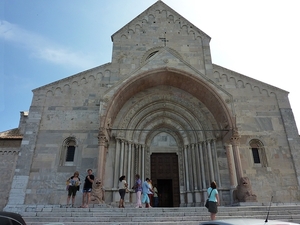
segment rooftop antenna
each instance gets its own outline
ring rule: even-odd
[[[269,208],[267,214],[267,216],[265,222],[266,224],[268,221],[268,219],[271,205],[273,197],[273,196],[272,194],[270,203]]]

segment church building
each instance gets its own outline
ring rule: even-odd
[[[216,181],[222,207],[244,202],[259,204],[268,203],[273,195],[273,202],[282,203],[295,203],[300,201],[300,141],[298,131],[288,97],[288,92],[213,63],[210,48],[210,37],[163,2],[159,0],[111,36],[113,44],[111,62],[76,74],[33,90],[33,98],[28,113],[22,113],[22,142],[18,139],[19,146],[16,156],[10,158],[14,161],[9,187],[4,190],[8,196],[5,203],[5,207],[20,205],[53,205],[66,204],[65,180],[79,170],[81,181],[85,179],[87,169],[92,169],[96,179],[102,182],[106,204],[113,204],[119,201],[118,185],[120,176],[125,175],[130,188],[134,185],[135,175],[140,174],[142,181],[149,177],[157,186],[160,198],[160,207],[180,207],[203,206],[207,196],[207,190],[212,181]],[[127,204],[135,204],[135,193],[131,188],[125,199]],[[3,162],[8,157],[1,146]],[[5,139],[5,135],[0,133],[0,142]],[[82,201],[78,197],[78,205]]]

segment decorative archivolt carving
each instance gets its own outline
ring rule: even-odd
[[[176,133],[180,135],[183,140],[183,142],[189,142],[192,140],[196,139],[195,135],[197,134],[193,133],[189,135],[188,135],[186,130],[188,130],[190,126],[189,126],[181,121],[178,121],[178,117],[174,118],[166,117],[159,117],[161,116],[155,114],[153,117],[154,121],[150,121],[144,120],[143,122],[145,123],[144,127],[149,131],[151,130],[156,131],[160,131],[160,132],[164,130],[171,129],[167,132],[174,132],[173,130],[179,130]],[[147,137],[149,133],[145,132],[141,131],[143,132],[135,132],[133,138],[135,140],[146,140]],[[199,134],[200,136],[200,131]]]
[[[122,117],[119,125],[115,124],[114,126],[120,130],[116,132],[116,136],[131,138],[138,140],[145,139],[149,133],[147,132],[140,131],[136,133],[137,130],[127,130],[127,128],[136,127],[142,127],[147,130],[157,129],[157,126],[162,126],[166,128],[165,126],[176,126],[172,129],[185,130],[189,130],[194,134],[187,134],[183,131],[180,131],[182,137],[190,137],[184,142],[188,143],[193,140],[202,140],[206,138],[203,136],[204,132],[198,132],[201,130],[205,130],[205,136],[214,137],[212,129],[213,118],[209,119],[207,115],[203,115],[203,108],[202,104],[198,105],[199,101],[186,94],[181,94],[179,91],[169,87],[161,87],[161,90],[157,90],[148,96],[146,93],[140,93],[139,96],[135,96],[135,104],[130,107],[125,116]],[[140,136],[132,137],[133,133]],[[193,132],[193,130],[199,130],[197,132]],[[210,121],[210,126],[207,122]]]
[[[162,95],[161,93],[156,95],[151,95],[150,97],[144,98],[143,98],[142,102],[139,102],[132,107],[128,112],[123,120],[123,121],[120,126],[121,128],[125,129],[128,125],[128,121],[130,121],[133,115],[134,115],[142,108],[146,106],[147,106],[153,102],[153,98],[155,97],[155,101],[164,101],[169,102],[167,101],[174,102],[179,102],[184,107],[188,109],[194,113],[194,115],[197,115],[200,120],[203,120],[205,118],[202,114],[199,108],[191,102],[190,101],[189,99],[182,99],[183,96],[180,97],[182,98],[176,98],[176,96],[172,95]]]
[[[107,129],[111,128],[111,118],[108,118],[106,122],[106,127]]]
[[[174,130],[170,130],[166,132],[164,133],[166,133],[174,138],[176,143],[179,148],[181,148],[184,144],[184,143],[178,132],[172,131]],[[147,139],[145,139],[145,144],[146,146],[150,146],[151,144],[151,142],[155,136],[156,136],[160,133],[162,132],[158,130],[153,130],[147,137]]]

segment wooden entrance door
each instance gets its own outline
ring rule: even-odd
[[[151,156],[151,175],[152,183],[157,185],[157,187],[159,194],[159,207],[180,207],[179,179],[178,157],[176,153],[153,153]]]

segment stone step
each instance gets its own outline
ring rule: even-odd
[[[27,225],[40,225],[51,222],[63,223],[65,225],[78,224],[82,224],[86,225],[90,224],[97,225],[101,225],[124,224],[165,224],[198,224],[203,221],[208,221],[210,216],[201,217],[203,216],[183,217],[153,217],[150,213],[149,217],[131,217],[133,218],[125,217],[112,217],[108,218],[98,217],[85,218],[75,217],[71,218],[51,217],[43,217],[36,220],[28,218],[26,218]],[[298,223],[300,222],[300,217],[299,216],[295,217],[273,217],[269,219],[275,219],[287,221],[292,221]],[[238,218],[259,218],[265,221],[265,216],[254,216],[250,217],[235,217]],[[221,216],[216,217],[220,219],[232,218],[233,217]]]
[[[5,211],[12,211],[20,213],[28,225],[41,225],[53,222],[62,223],[65,225],[87,225],[91,224],[96,225],[103,225],[130,224],[134,225],[161,224],[184,224],[189,225],[198,224],[202,221],[206,221],[210,219],[210,216],[206,208],[202,207],[161,208],[145,208],[137,209],[132,206],[124,208],[118,208],[102,205],[91,205],[90,208],[67,208],[63,206],[46,206],[38,205],[22,206],[7,207]],[[217,215],[217,219],[222,219],[235,217],[244,218],[260,218],[264,220],[266,218],[269,208],[269,219],[275,219],[300,223],[300,205],[283,205],[279,206],[275,205],[270,207],[268,206],[253,206],[219,207],[219,211]]]

